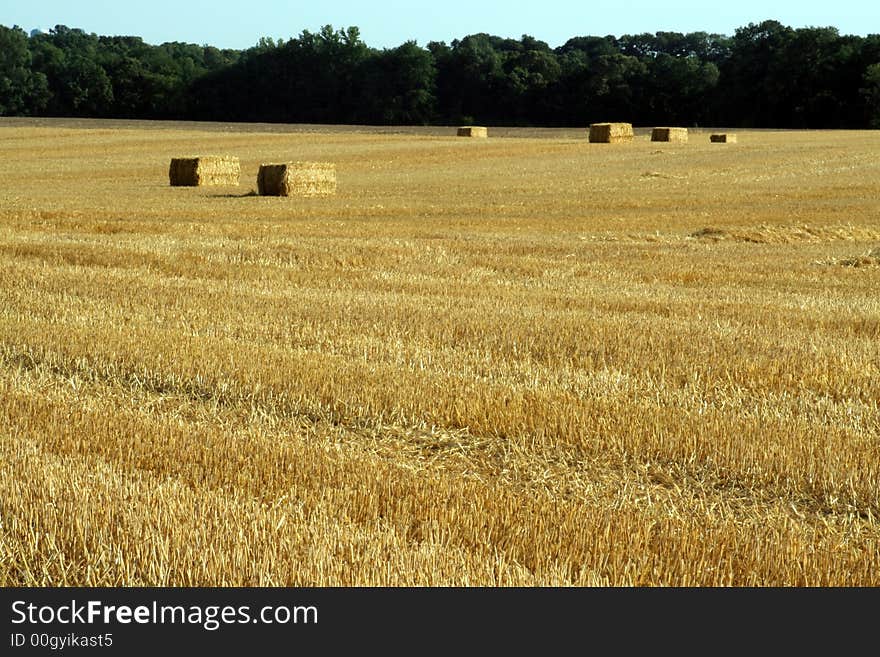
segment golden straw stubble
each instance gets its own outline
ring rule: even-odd
[[[880,181],[878,131],[740,132],[750,148],[720,149],[708,143],[709,128],[692,147],[651,145],[649,128],[627,147],[586,145],[586,130],[506,129],[504,140],[461,143],[452,129],[236,125],[235,129],[98,122],[100,131],[42,118],[31,127],[0,126],[0,177],[11,190],[0,212],[0,586],[382,586],[392,585],[566,586],[877,586],[880,582],[880,500],[877,495],[880,400],[879,198],[869,193]],[[209,188],[159,189],[143,177],[175,154],[236,153],[252,186],[261,162],[330,161],[344,174],[345,193],[322,199],[259,199]]]

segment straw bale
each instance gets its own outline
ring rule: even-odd
[[[239,159],[233,156],[203,156],[190,158],[173,158],[170,163],[169,172],[170,185],[175,186],[237,185],[239,185],[241,169]]]
[[[737,143],[737,138],[736,134],[726,133],[720,133],[716,134],[710,134],[710,142],[715,143]]]
[[[651,140],[653,142],[673,142],[684,143],[688,141],[688,129],[679,127],[656,127],[652,129]]]
[[[337,185],[336,172],[336,167],[335,163],[317,162],[304,162],[299,161],[277,164],[262,164],[259,169],[257,183],[259,196],[291,196],[310,197],[327,196],[335,194]]]
[[[488,138],[488,131],[486,127],[480,126],[464,126],[458,128],[457,136],[461,137],[484,138]]]
[[[623,143],[632,142],[634,135],[632,124],[628,123],[596,123],[590,125],[589,136],[589,141],[593,143]]]

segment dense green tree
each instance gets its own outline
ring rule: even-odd
[[[868,118],[869,126],[873,128],[880,128],[880,63],[869,65],[863,77],[864,85],[860,90],[865,99],[868,112]]]
[[[410,41],[396,48],[372,49],[363,42],[356,26],[338,30],[329,25],[287,40],[261,38],[252,48],[240,51],[176,42],[152,45],[135,36],[103,37],[61,25],[29,39],[21,29],[0,27],[0,114],[32,114],[326,123],[484,123],[490,125],[580,125],[613,119],[644,125],[719,125],[767,127],[880,127],[878,68],[880,64],[880,35],[843,36],[833,27],[792,28],[770,20],[737,29],[733,37],[703,32],[682,33],[667,31],[619,36],[576,36],[556,49],[528,34],[516,40],[479,32],[447,44],[433,41],[423,48]]]
[[[353,121],[361,107],[362,67],[373,52],[361,39],[357,27],[335,30],[329,24],[316,33],[304,30],[299,37],[283,43],[261,40],[256,47],[246,51],[236,63],[196,79],[188,88],[193,115],[198,118],[210,119],[287,122],[341,123]]]
[[[556,56],[546,43],[524,34],[516,49],[509,51],[503,59],[504,83],[500,85],[500,93],[499,100],[507,107],[513,109],[511,123],[522,124],[538,123],[543,124],[552,124],[558,111],[558,99],[555,88],[559,81],[562,69]]]
[[[495,47],[504,41],[481,32],[452,42],[450,54],[438,69],[439,85],[447,95],[444,109],[454,122],[470,122],[477,120],[486,123],[495,123],[510,110],[498,102],[499,93],[503,87],[505,79],[502,54]]]
[[[778,121],[793,127],[830,127],[842,125],[845,112],[844,104],[852,99],[840,83],[840,78],[847,75],[847,60],[852,56],[848,48],[841,40],[836,28],[805,28],[794,31],[785,47],[771,67],[777,96],[784,98],[788,115],[778,114]]]
[[[698,125],[705,124],[710,118],[710,109],[706,102],[706,98],[711,98],[717,86],[720,74],[718,68],[714,63],[702,61],[695,56],[675,56],[665,53],[660,53],[649,62],[645,84],[647,101],[647,107],[643,108],[642,121],[649,124]]]
[[[730,48],[730,38],[722,35],[697,32],[685,34],[674,32],[658,32],[654,34],[646,33],[635,35],[624,35],[617,40],[620,51],[624,54],[635,56],[641,59],[654,58],[662,54],[684,58],[696,58],[701,61],[717,63],[727,58]]]
[[[434,117],[436,68],[430,51],[420,48],[413,40],[393,49],[387,49],[370,57],[362,67],[361,88],[358,92],[363,101],[356,114],[359,122],[383,124],[428,124]]]
[[[594,122],[611,121],[637,121],[642,100],[642,93],[647,66],[639,57],[623,54],[612,37],[574,37],[556,51],[560,64],[560,77],[556,86],[561,123],[572,125],[582,125]]]
[[[167,51],[149,46],[137,37],[100,37],[96,54],[96,61],[104,70],[111,82],[113,97],[113,115],[123,118],[132,118],[162,116],[168,114],[169,99],[174,95],[178,79],[175,63]]]
[[[584,73],[582,89],[585,101],[585,123],[608,121],[624,121],[636,123],[643,102],[644,79],[647,73],[647,65],[635,57],[615,53],[610,55],[603,55],[589,62]]]
[[[110,78],[98,61],[98,38],[79,29],[72,29],[59,24],[47,34],[40,34],[31,39],[34,67],[48,79],[51,96],[47,108],[48,113],[52,115],[97,116],[112,116],[113,89]]]
[[[780,63],[794,35],[794,30],[776,21],[765,21],[737,29],[731,41],[731,55],[720,68],[720,84],[724,85],[723,122],[727,125],[750,127],[764,127],[785,126],[790,116],[790,103],[784,93],[787,83],[785,72],[781,70]]]
[[[0,25],[0,115],[26,115],[38,112],[44,108],[49,98],[48,83],[45,75],[32,69],[32,58],[29,48],[27,35],[18,27],[8,28]]]

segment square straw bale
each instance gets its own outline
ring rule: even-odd
[[[306,162],[299,161],[277,164],[262,164],[259,169],[257,183],[259,196],[288,196],[311,197],[329,196],[335,194],[337,186],[336,167],[335,163],[319,162]]]
[[[173,158],[170,163],[169,172],[170,186],[179,186],[239,185],[241,171],[239,159],[233,156],[204,156],[188,158]]]
[[[486,127],[480,126],[463,126],[458,128],[457,132],[457,136],[461,137],[482,138],[488,138],[488,131]]]
[[[627,143],[632,141],[634,137],[633,127],[631,123],[596,123],[590,125],[589,136],[590,143]]]
[[[651,140],[653,142],[669,142],[686,143],[688,140],[688,132],[687,128],[675,127],[656,127],[652,129]]]

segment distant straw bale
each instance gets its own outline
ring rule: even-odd
[[[486,127],[480,126],[464,126],[457,129],[457,136],[461,137],[482,138],[488,138],[488,131]]]
[[[336,172],[336,167],[335,163],[317,162],[303,162],[299,161],[279,164],[262,164],[259,169],[257,182],[259,196],[289,196],[310,197],[329,196],[335,194],[337,185]]]
[[[241,170],[238,157],[229,156],[204,156],[192,158],[173,158],[170,163],[169,174],[171,186],[239,185]]]
[[[737,143],[737,138],[736,134],[726,133],[719,133],[715,134],[710,134],[710,142],[715,143]]]
[[[623,143],[632,142],[634,135],[632,124],[628,123],[596,123],[590,125],[589,136],[590,143]]]
[[[671,142],[686,143],[688,140],[688,129],[679,127],[656,127],[652,129],[651,140],[653,142]]]

